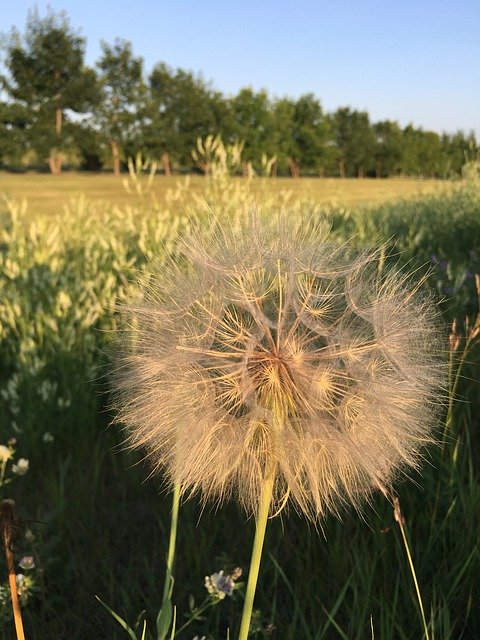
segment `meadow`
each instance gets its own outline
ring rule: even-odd
[[[479,363],[476,273],[480,273],[480,185],[476,176],[455,184],[401,180],[241,181],[220,170],[209,178],[194,178],[188,183],[131,173],[126,186],[109,176],[73,176],[1,175],[0,190],[8,195],[1,206],[0,251],[0,398],[0,443],[14,449],[13,458],[5,462],[0,498],[13,497],[28,533],[17,549],[17,557],[33,555],[36,568],[22,571],[34,581],[23,614],[28,639],[119,640],[129,635],[94,596],[120,614],[140,639],[145,619],[148,639],[156,638],[155,621],[162,599],[172,497],[160,478],[152,478],[141,454],[124,451],[119,427],[110,425],[109,376],[119,303],[136,295],[138,279],[148,276],[151,262],[175,251],[177,235],[187,233],[191,219],[218,207],[226,212],[254,205],[266,213],[283,208],[295,215],[305,212],[327,220],[337,241],[349,239],[359,247],[384,243],[386,260],[403,264],[427,278],[442,310],[445,356],[450,362],[450,402],[446,402],[437,434],[442,446],[428,448],[421,472],[396,487],[431,640],[473,640],[480,637],[479,537],[478,518],[480,511]],[[378,493],[360,515],[345,507],[341,520],[330,516],[315,527],[291,510],[270,522],[255,605],[251,638],[283,640],[416,640],[427,638],[401,532],[390,503]],[[206,595],[204,577],[222,569],[228,572],[239,565],[247,573],[254,525],[234,502],[205,508],[195,498],[181,504],[172,600],[177,609],[178,640],[235,638],[242,610],[242,590],[201,614],[198,607]],[[0,639],[14,638],[7,597],[0,588]],[[29,460],[28,473],[19,473],[19,457]]]
[[[123,185],[124,180],[111,174],[66,173],[56,176],[48,174],[29,173],[21,174],[0,172],[0,192],[16,200],[26,199],[28,203],[28,215],[52,215],[62,212],[64,205],[73,199],[86,194],[90,200],[98,201],[102,200],[110,205],[122,207],[138,205],[138,195],[136,191],[128,192]],[[316,201],[337,206],[363,206],[439,193],[450,185],[448,181],[412,178],[369,179],[311,178],[292,179],[288,178],[270,178],[267,191],[274,194],[289,192],[295,197],[305,198],[310,197]],[[161,202],[169,191],[176,191],[178,182],[185,180],[175,176],[169,177],[155,174],[149,194]],[[198,175],[191,175],[188,180],[188,193],[201,195],[205,187],[205,177]],[[259,190],[261,181],[253,181],[250,185],[254,192]],[[246,180],[242,178],[232,178],[240,184]]]

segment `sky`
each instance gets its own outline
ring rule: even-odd
[[[66,10],[71,27],[86,38],[86,63],[92,66],[101,54],[100,39],[112,43],[116,37],[131,40],[135,54],[144,58],[146,73],[159,61],[198,73],[216,89],[227,95],[234,95],[242,87],[250,86],[255,90],[266,89],[271,97],[294,97],[313,92],[327,112],[342,106],[368,111],[373,122],[388,119],[440,132],[473,131],[480,140],[480,0],[240,0],[51,0],[47,2],[35,2],[41,17],[46,15],[48,5],[55,12]],[[33,2],[22,0],[0,0],[0,31],[5,36],[13,25],[22,33]]]

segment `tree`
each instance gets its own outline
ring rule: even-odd
[[[291,159],[295,153],[295,143],[292,135],[295,104],[293,100],[287,97],[276,99],[272,108],[273,128],[273,152],[276,156],[278,169],[282,172],[292,171]]]
[[[323,113],[320,103],[313,94],[309,93],[302,96],[295,103],[292,120],[293,128],[292,132],[293,142],[293,151],[290,161],[292,175],[300,175],[300,165],[308,170],[323,174],[325,166],[329,125]]]
[[[340,107],[333,116],[336,144],[338,151],[338,164],[340,176],[345,178],[348,173],[362,177],[373,165],[375,138],[367,112],[351,111],[349,107]]]
[[[69,112],[86,113],[95,101],[97,95],[95,73],[84,65],[85,40],[71,29],[65,13],[54,14],[51,10],[45,18],[41,18],[35,9],[28,16],[25,33],[23,39],[14,29],[7,47],[6,65],[10,77],[3,77],[3,86],[10,98],[17,102],[19,108],[23,107],[25,128],[30,143],[40,156],[47,155],[51,172],[57,174],[61,172],[64,148],[69,144],[69,130],[64,121]]]
[[[394,175],[398,173],[400,169],[402,160],[404,141],[401,129],[397,122],[386,120],[377,123],[373,125],[373,130],[375,138],[374,161],[375,159],[375,174],[377,178]]]
[[[141,122],[145,109],[146,88],[143,77],[143,58],[133,56],[132,46],[130,42],[117,38],[112,46],[102,40],[101,44],[103,55],[96,64],[99,71],[100,99],[94,114],[95,123],[111,148],[114,175],[120,175],[121,159],[124,154],[134,156],[140,144],[141,128]]]
[[[239,140],[244,141],[243,157],[246,163],[250,162],[259,164],[263,152],[269,156],[274,155],[274,130],[270,100],[265,89],[256,93],[249,87],[240,90],[238,94],[229,101],[233,129],[230,135],[230,141]]]
[[[19,164],[28,147],[25,135],[25,131],[30,121],[27,112],[23,106],[15,103],[0,102],[0,165],[12,165]]]
[[[225,125],[228,116],[226,102],[221,94],[212,90],[202,77],[181,69],[174,70],[164,63],[157,63],[149,76],[149,93],[148,120],[144,130],[146,148],[152,153],[162,158],[165,173],[170,172],[171,160],[187,167],[192,165],[191,152],[198,138],[204,138],[211,134],[217,134]]]

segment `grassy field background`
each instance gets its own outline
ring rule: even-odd
[[[109,174],[64,173],[58,176],[34,173],[19,174],[0,172],[0,191],[17,200],[27,199],[29,215],[61,213],[64,205],[71,199],[83,194],[92,200],[103,200],[113,205],[119,206],[138,205],[137,192],[128,193],[122,184],[129,174],[119,178]],[[448,181],[405,178],[377,180],[373,179],[307,178],[296,179],[282,178],[271,178],[266,181],[258,178],[251,181],[251,187],[255,193],[265,190],[274,194],[283,191],[290,191],[294,197],[310,197],[319,202],[341,206],[362,206],[431,194],[440,193],[451,185]],[[175,191],[179,182],[183,184],[186,178],[176,177],[155,176],[150,194],[162,202],[168,190]],[[201,196],[205,187],[205,177],[194,175],[188,178],[190,192]],[[233,178],[239,183],[245,182],[245,178]]]
[[[359,247],[384,242],[392,259],[424,273],[441,304],[446,355],[452,320],[457,317],[459,348],[450,354],[453,388],[460,363],[464,364],[455,389],[455,399],[437,433],[446,433],[443,446],[429,449],[422,473],[397,488],[424,604],[430,640],[474,640],[480,636],[480,560],[479,556],[480,466],[478,343],[470,334],[478,307],[474,273],[480,273],[480,190],[478,182],[448,185],[418,181],[271,181],[277,192],[252,190],[245,182],[224,177],[216,182],[191,179],[197,195],[157,177],[153,186],[171,185],[169,198],[138,190],[139,181],[130,177],[131,194],[125,194],[121,182],[110,176],[0,175],[0,190],[30,201],[27,210],[11,197],[1,205],[0,248],[0,445],[16,437],[14,459],[28,458],[31,466],[26,476],[11,476],[11,460],[5,474],[15,480],[1,487],[1,498],[13,497],[30,533],[16,553],[35,556],[35,588],[23,610],[28,640],[53,638],[75,640],[118,640],[129,636],[95,599],[95,594],[124,616],[140,639],[143,619],[147,619],[148,640],[155,638],[155,619],[162,597],[171,497],[159,478],[151,479],[141,457],[121,450],[121,433],[110,425],[108,386],[111,347],[116,329],[116,304],[136,292],[136,277],[148,274],[150,261],[174,250],[176,234],[188,232],[188,215],[202,215],[211,205],[229,210],[254,203],[267,213],[287,205],[293,215],[303,211],[329,219],[335,240],[351,238]],[[251,638],[281,640],[419,640],[425,637],[412,578],[391,505],[379,494],[361,516],[346,509],[341,522],[330,516],[317,530],[292,512],[275,520],[269,525]],[[206,595],[203,576],[239,565],[247,572],[254,526],[234,504],[204,509],[193,499],[182,505],[173,596],[180,623]],[[240,592],[176,636],[179,640],[205,635],[209,640],[235,638],[242,606]],[[0,639],[13,638],[8,603],[0,599]],[[311,185],[314,194],[281,195],[284,184],[290,189]]]

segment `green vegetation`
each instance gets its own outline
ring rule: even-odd
[[[137,292],[136,279],[150,273],[150,262],[175,249],[175,238],[188,227],[188,215],[201,216],[206,206],[245,207],[257,198],[262,209],[287,207],[293,216],[304,208],[330,220],[339,242],[352,237],[361,246],[383,241],[395,259],[422,273],[430,268],[429,283],[442,299],[444,346],[448,350],[451,321],[457,317],[456,331],[450,335],[452,373],[450,383],[456,394],[438,434],[444,446],[428,450],[421,477],[396,486],[432,640],[480,638],[479,599],[479,436],[478,343],[473,332],[465,343],[478,307],[474,273],[480,273],[480,199],[477,181],[458,185],[456,189],[400,202],[352,208],[319,205],[314,199],[258,189],[253,197],[247,182],[213,175],[199,185],[197,195],[175,188],[164,202],[151,200],[148,181],[132,174],[129,185],[137,200],[113,206],[80,198],[70,203],[62,215],[30,216],[17,201],[7,200],[1,208],[0,255],[1,445],[16,437],[16,456],[30,460],[28,473],[2,489],[1,497],[15,498],[20,515],[33,533],[18,552],[35,556],[35,586],[24,611],[27,638],[122,639],[128,635],[94,596],[120,613],[140,638],[145,617],[151,632],[162,602],[172,499],[159,480],[150,478],[141,456],[121,451],[121,434],[110,424],[108,381],[116,305]],[[415,640],[424,637],[422,621],[401,535],[390,504],[383,495],[376,495],[362,518],[346,509],[342,523],[330,516],[318,531],[292,512],[270,522],[256,600],[252,638],[284,640],[356,639]],[[185,640],[204,634],[216,640],[236,637],[242,606],[240,591],[200,616],[194,605],[205,599],[204,576],[239,566],[247,572],[254,527],[233,503],[218,509],[189,500],[180,508],[173,596],[180,627],[187,619],[195,618],[177,638]],[[2,615],[0,638],[11,638],[11,626]]]
[[[317,97],[308,92],[297,99],[285,97],[273,99],[264,91],[255,92],[250,88],[241,89],[234,97],[224,96],[199,76],[182,69],[174,69],[159,61],[147,74],[141,58],[134,55],[131,43],[117,38],[112,45],[102,41],[102,54],[93,70],[84,65],[85,40],[72,29],[65,14],[48,13],[44,19],[35,10],[30,14],[23,36],[15,30],[6,44],[4,62],[7,73],[0,81],[4,94],[0,103],[0,168],[48,167],[57,175],[64,166],[92,170],[111,168],[117,174],[128,158],[140,153],[160,162],[164,172],[199,170],[192,164],[191,151],[197,138],[220,134],[226,142],[245,141],[243,174],[261,170],[263,152],[275,160],[270,167],[274,175],[359,176],[415,176],[449,178],[459,177],[465,162],[473,159],[479,148],[473,133],[438,133],[409,126],[402,128],[394,121],[371,122],[368,112],[341,106],[333,113],[326,113]]]

